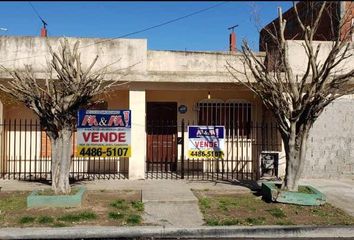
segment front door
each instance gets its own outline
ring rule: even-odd
[[[147,117],[146,115],[147,123],[147,171],[175,171],[177,164],[177,102],[147,102]]]

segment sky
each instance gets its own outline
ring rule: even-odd
[[[281,6],[284,12],[292,6],[292,2],[288,1],[279,2],[275,1],[264,2],[258,1],[225,2],[219,1],[196,2],[190,1],[165,1],[160,2],[146,1],[112,1],[102,2],[98,1],[64,2],[36,2],[0,2],[0,29],[4,27],[7,31],[0,30],[0,35],[19,36],[39,36],[42,23],[35,11],[47,22],[48,37],[74,37],[115,38],[169,21],[211,7],[210,9],[165,25],[143,32],[131,35],[124,38],[143,38],[148,40],[148,49],[155,50],[219,51],[228,51],[229,43],[230,26],[239,25],[235,30],[237,37],[237,47],[239,48],[243,39],[247,40],[253,50],[258,51],[259,33],[257,28],[262,27],[277,17],[277,7]],[[35,9],[32,8],[31,3]]]

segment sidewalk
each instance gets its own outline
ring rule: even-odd
[[[165,180],[100,180],[79,182],[73,185],[84,185],[89,190],[120,190],[129,189],[142,191],[142,199],[145,204],[145,209],[144,222],[148,223],[152,225],[167,227],[199,227],[203,225],[203,218],[198,206],[198,201],[190,189],[206,190],[204,189],[227,192],[249,192],[252,184],[241,183],[238,185],[222,182],[201,181],[171,180],[167,179]],[[312,185],[321,191],[327,196],[328,202],[337,207],[354,216],[354,180],[336,180],[304,179],[300,183]],[[3,191],[31,190],[36,189],[50,188],[51,186],[39,183],[10,180],[0,180],[0,185]]]

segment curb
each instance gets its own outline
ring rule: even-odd
[[[182,239],[199,237],[197,239],[210,238],[287,238],[354,238],[354,227],[350,226],[261,226],[252,226],[248,227],[236,226],[214,227],[205,227],[207,226],[189,228],[163,227],[151,227],[147,226],[135,227],[112,227],[90,226],[84,226],[80,227],[48,228],[0,228],[0,239],[65,239],[69,238],[73,239],[78,238],[175,238]]]

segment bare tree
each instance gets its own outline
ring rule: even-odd
[[[297,21],[303,34],[303,41],[302,45],[307,55],[302,61],[306,61],[306,68],[301,76],[295,74],[289,60],[289,47],[285,37],[286,21],[283,17],[282,11],[279,7],[279,26],[274,26],[274,31],[267,29],[269,36],[276,45],[277,53],[271,64],[275,64],[270,68],[250,49],[246,41],[243,42],[242,51],[243,69],[238,69],[228,62],[226,67],[236,80],[243,84],[260,97],[264,105],[273,113],[284,144],[286,156],[286,173],[282,188],[292,191],[298,191],[298,181],[303,170],[309,130],[327,105],[341,96],[354,93],[354,87],[350,83],[354,76],[353,62],[347,65],[348,69],[344,69],[339,66],[353,56],[350,42],[345,39],[349,39],[338,32],[328,53],[324,59],[318,56],[322,45],[314,42],[314,36],[319,26],[320,20],[329,2],[319,2],[309,6],[318,7],[312,21],[303,21],[298,12],[297,5],[293,4]],[[343,27],[348,18],[344,16],[339,20],[338,31]],[[240,74],[246,76],[246,80],[240,79]],[[349,29],[348,34],[353,30]]]
[[[23,103],[28,107],[33,110],[38,117],[42,126],[51,140],[52,158],[52,188],[56,194],[70,194],[69,174],[71,163],[71,154],[72,132],[73,128],[76,123],[76,118],[77,112],[80,107],[84,107],[92,103],[94,97],[109,91],[111,87],[118,85],[118,80],[108,82],[103,79],[106,67],[93,72],[93,68],[99,56],[95,57],[90,65],[85,69],[82,68],[79,50],[79,41],[76,42],[72,48],[66,38],[60,44],[58,52],[54,52],[48,43],[52,60],[48,64],[48,71],[47,78],[43,80],[37,79],[30,65],[26,65],[24,71],[16,70],[12,71],[4,69],[11,75],[12,79],[6,83],[0,83],[0,89],[6,92]],[[52,78],[53,69],[58,78]]]

